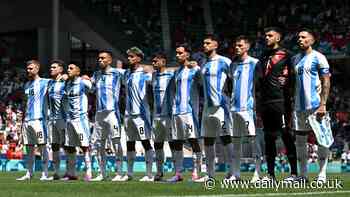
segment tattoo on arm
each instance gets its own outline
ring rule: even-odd
[[[319,79],[321,79],[322,87],[321,96],[320,94],[321,98],[321,105],[326,105],[330,90],[330,77],[328,76],[324,76]]]

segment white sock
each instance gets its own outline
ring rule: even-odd
[[[180,173],[181,174],[183,170],[183,160],[184,160],[183,156],[183,152],[182,150],[180,151],[174,151],[175,155],[175,171],[176,173]]]
[[[92,170],[91,159],[91,155],[89,150],[87,150],[84,154],[85,163],[86,167],[86,175],[88,176],[92,176]]]
[[[136,156],[136,152],[134,151],[127,151],[127,168],[128,174],[129,176],[133,176],[133,172],[134,162]]]
[[[328,164],[329,149],[325,147],[319,145],[318,148],[318,158],[320,167],[320,171],[318,176],[321,176],[326,177],[327,164]]]
[[[254,176],[260,177],[261,173],[261,165],[262,161],[260,157],[257,157],[256,159],[256,163],[255,167]]]
[[[47,177],[48,175],[48,159],[49,161],[48,154],[48,149],[46,145],[42,145],[39,147],[40,153],[41,151],[42,165],[42,174]]]
[[[104,177],[106,177],[106,169],[105,171],[106,165],[105,166],[106,162],[106,156],[105,147],[105,143],[102,143],[97,145],[97,156],[100,170],[100,174]]]
[[[145,152],[146,173],[146,175],[150,177],[152,177],[152,173],[153,157],[154,153],[153,149],[151,149]]]
[[[255,158],[255,168],[254,175],[252,176],[260,177],[261,169],[260,171],[261,160],[261,156],[259,155],[258,146],[256,140],[256,136],[250,136],[249,139],[250,146],[252,147],[252,157]]]
[[[214,177],[215,171],[215,145],[211,145],[213,146],[204,146],[205,153],[206,157],[206,163],[207,173],[209,177]]]
[[[225,156],[225,164],[229,166],[229,174],[233,175],[234,171],[233,166],[233,145],[234,144],[230,143],[224,146],[223,147],[224,152]]]
[[[157,171],[158,174],[162,174],[163,172],[164,156],[164,150],[162,149],[157,149],[155,150],[156,156],[155,155],[156,159],[156,163]]]
[[[27,165],[28,165],[27,169],[27,173],[31,176],[33,175],[33,167],[35,159],[35,150],[34,146],[31,146],[27,145],[28,151],[28,156]]]
[[[75,176],[76,172],[75,174],[76,168],[75,169],[76,159],[76,154],[75,152],[73,153],[67,153],[67,162],[68,160],[67,164],[68,162],[67,171],[68,175]]]
[[[54,151],[52,152],[53,162],[54,172],[55,174],[59,174],[60,162],[60,152],[58,151]]]
[[[241,149],[241,138],[233,138],[233,175],[237,176],[235,177],[240,177],[240,171]]]
[[[175,151],[171,149],[171,153],[172,157],[171,155],[171,160],[173,164],[174,168],[174,172],[176,172],[175,167]]]
[[[296,146],[297,158],[300,163],[300,175],[306,177],[307,175],[307,160],[308,156],[307,147],[307,135],[296,135]]]
[[[202,157],[202,156],[201,152],[193,152],[193,174],[195,175],[199,175],[201,171]]]
[[[120,142],[113,144],[114,148],[116,161],[116,167],[115,171],[117,175],[121,175],[122,173],[122,168],[123,156],[123,152],[122,147],[120,143]]]

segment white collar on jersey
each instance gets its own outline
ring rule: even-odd
[[[213,61],[219,59],[220,55],[218,54],[217,53],[214,57],[210,58],[208,58],[209,61]]]

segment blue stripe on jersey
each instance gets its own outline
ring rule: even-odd
[[[116,110],[119,114],[119,95],[118,95],[120,90],[117,90],[117,81],[118,83],[117,77],[113,77],[112,84],[112,90],[114,90],[114,95],[113,93],[112,97],[114,100],[114,106],[115,112]]]
[[[319,76],[318,75],[318,63],[317,64],[313,64],[311,70],[311,72],[316,72],[311,75],[311,85],[310,89],[314,88],[312,87],[317,87],[316,83]],[[311,94],[311,106],[318,106],[320,102],[319,97],[317,91],[312,91]],[[317,55],[313,57],[313,62],[318,62]]]
[[[181,80],[177,80],[176,87],[177,85],[176,90],[177,88],[176,104],[175,102],[176,107],[176,111],[175,113],[179,111],[180,111],[180,107],[182,95],[182,92],[179,90],[177,89],[182,86],[182,80],[180,79]],[[182,70],[179,70],[178,75],[181,75],[181,71],[182,73],[183,68],[179,68]]]
[[[298,71],[297,75],[299,80],[298,79],[299,93],[299,103],[300,103],[299,105],[304,112],[305,108],[305,105],[304,90],[305,92],[304,87],[304,81],[303,74],[304,70],[303,66],[305,65],[306,58],[307,59],[305,55],[300,61],[300,63],[297,63],[301,66],[299,68],[298,66]]]
[[[187,84],[187,91],[186,95],[189,97],[191,93],[191,86],[192,76],[191,78],[190,75],[188,80],[186,86]],[[189,112],[192,111],[191,108],[191,99],[186,99],[189,100],[189,104],[188,106],[187,104],[187,100],[185,104],[187,105],[187,111]],[[190,71],[189,75],[191,74],[191,76],[193,72],[191,71]]]
[[[155,98],[156,102],[159,101],[159,103],[161,103],[161,97],[160,93],[162,92],[159,91],[154,91],[155,95]],[[160,80],[157,75],[156,81],[156,85],[155,89],[158,90],[156,89],[160,89]],[[156,114],[160,114],[161,112],[161,105],[159,104],[158,106],[156,103]]]
[[[205,90],[206,94],[207,95],[205,95],[208,106],[212,106],[213,105],[212,100],[211,98],[210,100],[210,90],[211,92],[210,87],[211,89],[210,82],[210,66],[209,66],[205,72],[206,72],[208,73],[204,73],[205,83],[204,82],[205,86],[204,87],[206,91]],[[209,77],[205,76],[208,75],[209,75]],[[209,78],[208,80],[207,78],[208,78]]]
[[[139,67],[135,72],[127,74],[126,84],[127,82],[127,110],[126,108],[127,115],[139,115],[144,112],[141,111],[142,106],[147,113],[149,112],[149,108],[147,99],[146,94],[146,86],[149,81],[150,83],[152,79],[151,74],[144,72],[142,67]]]
[[[234,105],[237,106],[235,107],[239,109],[241,108],[241,104],[240,100],[241,96],[241,83],[242,77],[241,79],[242,71],[243,70],[239,70],[237,73],[238,77],[237,75],[237,80],[236,80],[233,99],[234,99]]]
[[[34,120],[46,118],[47,114],[47,101],[46,99],[48,88],[49,79],[44,79],[40,78],[35,80],[27,82],[25,86],[25,93],[27,100],[26,111],[25,116],[25,120]]]
[[[202,69],[202,73],[204,82],[205,105],[210,107],[211,106],[222,106],[225,102],[223,100],[225,96],[223,92],[223,89],[227,76],[231,62],[231,60],[227,58],[220,55],[217,55],[211,59],[206,63],[205,64]]]
[[[224,85],[222,83],[221,85],[222,73],[221,64],[218,64],[217,75],[217,83],[216,81],[217,85],[216,83],[217,98],[219,99],[219,103],[223,102],[222,101],[222,87],[220,87]]]
[[[249,57],[242,62],[241,61],[233,63],[231,70],[233,78],[233,88],[231,102],[231,111],[246,111],[253,110],[254,106],[253,88],[254,86],[254,74],[256,65],[258,61],[258,60],[249,56]]]
[[[102,74],[100,80],[102,81],[98,91],[99,91],[100,95],[100,98],[98,98],[99,102],[99,106],[97,107],[101,108],[105,108],[107,105],[107,90],[106,85],[107,85],[106,83],[107,79],[106,79],[107,77],[103,75]]]
[[[253,91],[254,77],[254,73],[255,65],[254,67],[250,66],[249,67],[249,73],[250,73],[249,75],[248,84],[250,84],[248,90],[248,95],[247,108],[250,110],[254,108],[254,102]]]

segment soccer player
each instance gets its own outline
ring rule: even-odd
[[[153,89],[153,102],[154,100],[153,109],[153,123],[154,143],[157,173],[154,180],[157,181],[161,181],[164,175],[163,171],[164,157],[164,142],[168,141],[171,150],[173,150],[173,142],[171,141],[172,109],[173,100],[174,94],[173,95],[174,81],[174,72],[172,71],[166,70],[166,64],[167,60],[165,54],[159,53],[153,57],[152,62],[153,67],[155,71],[153,74],[153,81],[152,85]]]
[[[255,68],[258,60],[248,55],[248,51],[250,46],[250,42],[246,36],[239,36],[235,39],[234,46],[236,58],[233,62],[231,66],[231,76],[233,80],[232,92],[231,101],[231,109],[233,121],[233,147],[234,156],[233,175],[229,180],[240,180],[240,172],[241,142],[241,137],[245,136],[248,140],[252,147],[255,147],[255,136],[254,111],[254,82]]]
[[[307,147],[307,137],[312,129],[307,121],[309,115],[316,114],[320,119],[326,115],[326,105],[330,87],[330,74],[328,61],[325,56],[312,48],[315,41],[314,33],[308,29],[303,29],[298,34],[298,45],[301,51],[301,52],[292,57],[292,64],[295,77],[295,88],[293,122],[293,127],[296,131],[296,142],[297,158],[300,163],[300,180],[307,180],[307,160],[308,156]],[[320,169],[317,179],[317,181],[326,182],[326,170],[328,161],[329,149],[323,146],[318,146],[318,154]]]
[[[125,74],[126,98],[125,129],[127,137],[127,169],[128,171],[126,175],[122,177],[121,181],[130,181],[133,177],[133,170],[136,153],[135,148],[135,143],[138,139],[142,144],[145,151],[146,175],[139,181],[147,182],[154,181],[154,177],[152,173],[153,156],[154,152],[150,142],[152,129],[150,117],[149,101],[149,97],[153,95],[148,92],[152,90],[152,73],[146,73],[141,65],[141,62],[144,57],[142,50],[137,47],[133,47],[127,50],[128,60],[130,65],[130,69]]]
[[[22,177],[21,177],[16,180],[22,181],[31,179],[33,175],[33,166],[35,159],[35,145],[39,149],[42,159],[42,174],[40,180],[45,181],[50,180],[48,176],[48,152],[46,144],[48,138],[46,125],[47,113],[47,94],[49,79],[40,78],[39,73],[40,67],[40,63],[35,60],[31,60],[26,63],[26,67],[28,80],[24,87],[26,102],[26,107],[25,116],[23,124],[23,128],[22,132],[24,145],[25,145],[28,151],[27,170],[26,174]]]
[[[176,47],[176,58],[180,68],[175,73],[175,100],[173,106],[173,124],[172,137],[174,144],[175,176],[167,180],[169,182],[178,182],[183,180],[182,174],[183,164],[183,144],[185,140],[188,140],[192,148],[193,154],[193,164],[192,181],[198,180],[201,167],[201,149],[198,140],[200,134],[199,131],[198,110],[199,94],[199,90],[200,70],[199,66],[189,60],[190,56],[190,48],[185,44]]]
[[[203,182],[209,177],[214,179],[215,167],[215,143],[216,137],[219,137],[222,143],[225,162],[229,167],[229,171],[225,178],[229,179],[233,174],[233,146],[231,138],[232,138],[232,121],[229,109],[229,99],[224,92],[224,86],[230,70],[231,60],[216,53],[216,51],[219,45],[219,39],[214,35],[207,35],[203,42],[204,51],[207,56],[208,60],[204,65],[201,71],[203,81],[204,93],[204,106],[202,118],[202,125],[201,134],[204,139],[204,147],[206,158],[207,176],[197,180],[196,182]]]
[[[66,81],[62,80],[62,75],[64,71],[64,62],[61,60],[52,60],[50,68],[50,75],[52,79],[49,83],[48,93],[49,113],[48,129],[49,135],[49,143],[51,144],[52,152],[53,165],[54,171],[53,180],[59,180],[60,178],[59,174],[60,160],[60,154],[59,156],[60,147],[63,147],[65,139],[64,140],[66,125],[64,109],[62,103],[65,87],[65,82]]]
[[[90,142],[90,130],[88,116],[88,100],[87,93],[91,90],[92,86],[90,81],[81,77],[80,76],[80,67],[75,64],[69,64],[67,71],[68,75],[68,79],[66,83],[64,95],[64,100],[65,112],[67,116],[67,128],[65,138],[65,145],[66,147],[68,164],[67,171],[68,176],[63,178],[66,180],[76,180],[77,178],[75,174],[76,151],[76,147],[80,147],[84,153],[84,157],[86,169],[86,172],[84,178],[85,181],[90,181],[92,176],[91,161],[91,157],[89,148]]]
[[[93,142],[97,149],[99,166],[100,168],[100,174],[91,181],[101,181],[106,179],[106,172],[105,168],[106,160],[106,155],[105,148],[109,135],[111,138],[114,151],[115,149],[116,163],[116,175],[111,181],[116,181],[121,179],[123,154],[120,138],[121,138],[121,125],[119,107],[119,98],[121,82],[123,78],[124,71],[121,69],[112,68],[111,66],[113,61],[112,53],[108,51],[101,51],[98,55],[98,62],[100,70],[96,71],[92,76],[91,80],[95,90],[97,102],[97,106],[95,118],[95,132],[96,142]]]
[[[257,85],[260,91],[259,104],[259,108],[261,111],[261,117],[263,121],[265,141],[265,151],[268,170],[268,176],[263,179],[276,180],[274,171],[275,167],[275,158],[277,154],[276,149],[276,141],[279,136],[281,136],[287,151],[287,155],[291,168],[291,175],[284,180],[287,181],[293,181],[297,175],[297,164],[295,143],[289,127],[291,115],[291,107],[292,89],[291,84],[292,80],[291,70],[290,53],[279,45],[282,38],[282,31],[277,27],[270,27],[265,29],[265,39],[267,48],[264,54],[261,58],[257,67]],[[260,179],[258,176],[254,176],[252,180],[254,182]]]

